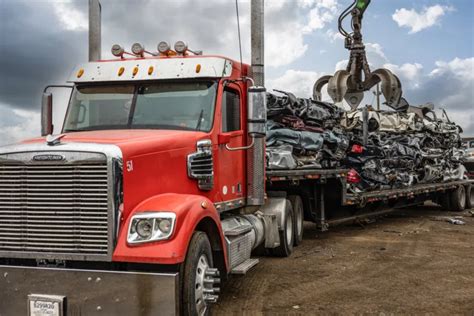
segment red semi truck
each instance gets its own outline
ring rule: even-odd
[[[470,183],[462,180],[447,183],[420,185],[409,188],[354,194],[347,193],[348,170],[265,170],[265,141],[266,99],[263,76],[263,0],[252,0],[252,66],[223,57],[193,54],[183,42],[176,43],[173,51],[165,42],[159,44],[157,56],[148,56],[141,45],[133,45],[134,58],[124,58],[125,50],[115,45],[112,52],[121,58],[100,61],[100,10],[97,0],[90,0],[90,62],[76,68],[70,78],[72,92],[62,130],[52,137],[52,95],[46,91],[43,97],[42,120],[43,137],[0,148],[0,315],[204,315],[218,298],[220,283],[230,274],[244,274],[259,261],[250,256],[255,252],[284,257],[291,255],[293,247],[302,241],[304,219],[318,223],[323,230],[334,224],[383,213],[397,207],[421,203],[427,200],[449,199],[451,207],[461,209],[469,205]]]

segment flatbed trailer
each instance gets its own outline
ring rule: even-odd
[[[325,231],[331,226],[356,221],[364,218],[386,214],[400,208],[422,204],[426,201],[432,201],[442,206],[447,210],[460,210],[452,205],[451,200],[457,199],[458,189],[464,187],[465,208],[471,207],[470,194],[473,180],[459,180],[435,183],[419,184],[402,188],[384,189],[372,191],[354,193],[349,191],[347,183],[348,169],[298,169],[294,170],[266,170],[266,182],[268,191],[283,191],[290,195],[299,195],[303,199],[305,219],[316,223],[319,229]]]

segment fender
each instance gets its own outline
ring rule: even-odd
[[[228,267],[225,241],[220,222],[220,217],[212,202],[203,196],[182,194],[163,194],[149,198],[137,206],[122,223],[116,247],[113,255],[112,260],[116,262],[133,262],[146,263],[169,264],[178,264],[184,262],[188,248],[192,235],[200,221],[206,218],[210,218],[216,225],[219,232],[219,236],[224,257],[226,268]],[[132,245],[127,244],[127,235],[131,219],[133,215],[143,211],[166,211],[176,213],[176,222],[175,229],[170,239],[162,241]]]

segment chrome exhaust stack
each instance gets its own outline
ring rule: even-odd
[[[89,0],[89,61],[97,61],[101,59],[101,6],[99,0]]]
[[[247,205],[252,206],[262,206],[265,202],[265,134],[266,112],[266,91],[264,87],[265,82],[264,73],[264,0],[251,0],[251,69],[254,85],[248,89],[248,121],[249,135],[254,143],[254,147],[250,148],[247,154],[247,190],[248,192]]]

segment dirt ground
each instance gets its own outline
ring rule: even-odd
[[[474,217],[468,211],[461,213],[445,213],[433,204],[401,211],[375,220],[375,222],[358,225],[335,227],[324,233],[316,231],[314,224],[305,223],[305,240],[294,252],[290,258],[280,258],[262,257],[259,264],[244,276],[233,276],[225,285],[219,302],[213,309],[212,315],[253,315],[257,314],[278,315],[363,314],[392,315],[404,314],[417,315],[474,315]],[[445,221],[445,217],[461,216],[466,225],[454,225]]]

